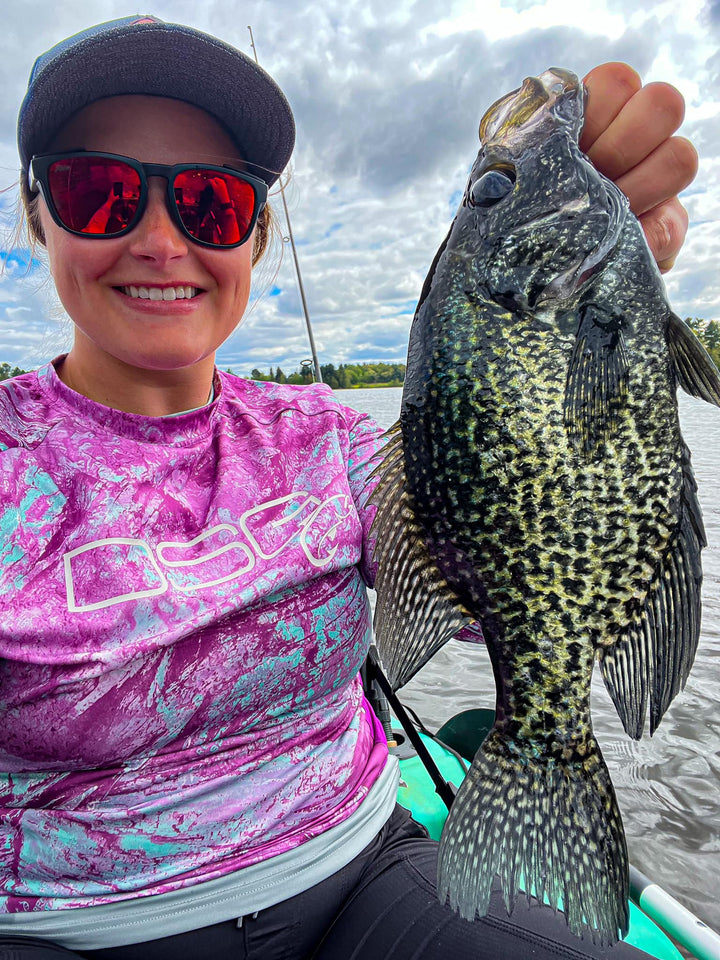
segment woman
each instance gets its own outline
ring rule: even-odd
[[[336,404],[329,390],[251,383],[215,371],[214,352],[236,327],[248,303],[252,262],[261,255],[267,232],[266,195],[293,151],[291,110],[274,82],[241,53],[189,28],[140,16],[97,26],[55,47],[36,62],[19,119],[23,195],[32,232],[46,246],[53,280],[76,329],[71,351],[40,370],[7,382],[0,393],[0,474],[4,494],[1,645],[3,692],[0,743],[0,827],[5,854],[0,871],[0,957],[186,958],[216,956],[279,958],[573,956],[640,955],[623,944],[608,952],[570,935],[561,918],[535,903],[507,916],[497,891],[489,917],[469,925],[438,902],[433,889],[435,846],[395,803],[397,771],[357,677],[371,637],[364,583],[373,577],[366,550],[370,519],[361,491],[381,439],[370,419]],[[682,240],[687,221],[674,195],[694,174],[694,150],[671,136],[681,114],[680,96],[663,85],[641,89],[630,69],[614,64],[591,74],[587,142],[644,213],[656,257],[669,265]]]

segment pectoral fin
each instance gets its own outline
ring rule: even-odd
[[[679,384],[688,393],[720,407],[720,372],[710,356],[692,330],[677,315],[669,314],[666,330],[666,337]]]
[[[598,445],[610,439],[616,427],[618,412],[627,393],[628,364],[622,328],[622,317],[609,313],[597,304],[590,303],[583,308],[575,346],[567,373],[564,408],[564,419],[569,438],[576,448],[587,457],[591,457]]]
[[[375,587],[377,594],[374,623],[376,644],[387,676],[394,689],[401,687],[428,661],[439,648],[475,618],[463,609],[456,595],[438,570],[425,545],[422,528],[415,517],[406,483],[401,429],[398,423],[388,432],[392,438],[383,450],[383,463],[373,474],[381,477],[369,500],[377,505],[377,513],[371,532],[375,539],[375,555],[378,565]]]

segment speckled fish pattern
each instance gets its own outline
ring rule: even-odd
[[[619,808],[590,719],[590,680],[596,659],[627,733],[639,738],[649,712],[651,733],[687,678],[698,643],[703,529],[688,452],[679,429],[676,386],[720,406],[719,372],[690,331],[670,310],[659,273],[636,220],[619,190],[597,172],[577,147],[584,106],[583,86],[571,72],[554,68],[493,104],[480,123],[481,148],[456,218],[431,268],[412,327],[400,422],[390,431],[390,442],[376,493],[379,570],[376,633],[379,652],[394,686],[400,687],[466,622],[482,623],[497,687],[496,720],[458,793],[441,840],[438,893],[469,920],[486,912],[493,875],[500,874],[509,912],[520,888],[563,908],[571,930],[609,944],[627,931],[628,857]]]

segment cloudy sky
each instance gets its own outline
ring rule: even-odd
[[[287,195],[320,362],[404,360],[411,316],[428,266],[449,225],[477,148],[477,124],[487,105],[531,75],[553,65],[569,67],[581,75],[604,60],[627,60],[647,80],[669,80],[682,91],[688,103],[683,133],[694,140],[702,159],[698,178],[683,197],[692,219],[688,241],[667,283],[671,301],[678,314],[720,319],[720,0],[686,0],[682,4],[635,0],[629,14],[624,0],[393,0],[316,0],[311,4],[292,0],[157,0],[151,10],[132,10],[124,0],[20,0],[4,12],[0,48],[0,208],[5,225],[4,272],[0,277],[0,360],[31,368],[67,349],[71,334],[42,261],[31,261],[24,243],[13,243],[17,169],[14,123],[34,58],[59,40],[96,22],[144,11],[205,30],[250,53],[249,23],[252,27],[261,64],[279,81],[296,113],[298,138]],[[288,372],[310,355],[290,251],[285,243],[285,256],[258,271],[252,309],[218,355],[218,364],[244,374],[279,364]]]

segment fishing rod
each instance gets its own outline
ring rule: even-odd
[[[312,357],[315,381],[323,382],[306,299],[290,218],[282,177],[278,178],[278,183],[286,220],[288,236],[284,239],[289,240],[291,246],[300,296],[303,310]],[[259,67],[259,62],[252,29],[248,24],[251,45],[255,61]]]
[[[370,684],[376,684],[403,727],[404,731],[431,778],[436,792],[449,811],[455,798],[456,789],[443,776],[427,748],[417,733],[409,716],[393,690],[383,671],[376,646],[371,645],[365,665]],[[380,717],[387,734],[390,718],[385,706],[380,703]]]

